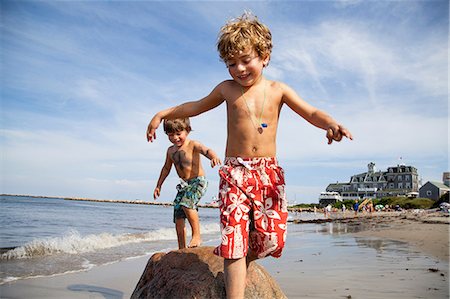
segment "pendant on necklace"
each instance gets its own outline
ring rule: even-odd
[[[267,126],[267,123],[261,123],[257,130],[259,130],[257,131],[261,134],[263,133],[263,129],[267,128],[268,124]]]

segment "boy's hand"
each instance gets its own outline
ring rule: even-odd
[[[218,165],[221,165],[222,163],[220,159],[218,158],[212,158],[210,161],[211,167],[213,168]]]
[[[147,141],[149,142],[153,142],[154,139],[156,139],[156,130],[159,126],[161,122],[162,119],[157,115],[155,115],[150,122],[148,126],[146,136],[147,134]]]
[[[337,124],[333,124],[328,127],[327,131],[326,136],[328,140],[328,144],[332,144],[333,140],[338,142],[341,141],[344,136],[348,139],[353,140],[352,134],[345,128],[341,125]]]
[[[157,186],[154,190],[153,196],[155,201],[160,195],[160,188],[158,187]]]

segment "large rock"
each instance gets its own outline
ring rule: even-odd
[[[144,271],[131,297],[132,299],[143,298],[162,298],[167,299],[174,298],[178,299],[189,298],[226,298],[225,292],[223,268],[223,258],[217,256],[213,254],[213,247],[198,247],[172,251],[168,253],[156,253],[150,258]],[[245,298],[251,299],[274,298],[286,298],[276,282],[263,267],[254,262],[251,262],[247,272],[247,284],[245,294]]]

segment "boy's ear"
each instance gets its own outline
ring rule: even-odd
[[[267,57],[262,58],[263,65],[264,67],[268,66],[270,58],[270,55],[265,56]]]

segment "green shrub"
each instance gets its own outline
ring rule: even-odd
[[[299,209],[297,208],[308,209],[313,209],[315,207],[319,207],[319,204],[313,204],[315,203],[308,204],[303,203],[299,204],[292,206],[288,207],[291,208],[295,208]]]
[[[401,197],[397,197],[395,198],[391,198],[391,203],[390,201],[389,205],[394,206],[399,205],[401,208],[406,209],[428,209],[432,207],[434,203],[434,201],[430,199],[426,198],[413,198]]]
[[[374,203],[376,205],[380,204],[384,206],[388,205],[392,205],[392,202],[397,199],[399,198],[397,197],[384,197],[380,199],[377,199],[378,202]]]

